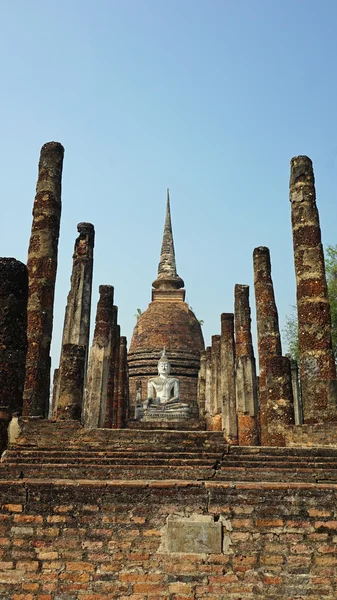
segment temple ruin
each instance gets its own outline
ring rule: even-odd
[[[65,315],[59,365],[54,374],[53,394],[50,399],[50,354],[61,208],[61,182],[64,148],[54,141],[41,148],[27,266],[13,258],[0,258],[0,521],[0,600],[136,600],[162,598],[169,600],[261,598],[267,600],[336,599],[337,399],[336,366],[331,344],[331,322],[312,161],[304,155],[291,159],[290,194],[299,331],[299,364],[283,355],[269,249],[261,245],[254,249],[252,265],[257,323],[257,354],[252,342],[250,287],[244,283],[235,284],[233,303],[219,317],[219,326],[206,349],[200,323],[185,300],[184,280],[177,273],[169,195],[167,191],[165,222],[157,277],[152,285],[152,296],[148,308],[138,316],[129,349],[119,322],[112,281],[100,285],[93,338],[89,340],[95,227],[90,223],[79,222]]]

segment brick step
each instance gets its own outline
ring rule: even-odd
[[[0,478],[4,479],[27,478],[37,479],[106,480],[136,480],[140,479],[151,480],[207,480],[233,482],[278,482],[337,483],[337,473],[328,469],[322,471],[314,469],[291,469],[280,467],[271,469],[265,468],[258,468],[254,469],[239,467],[232,467],[221,469],[215,469],[211,467],[193,466],[186,465],[182,466],[134,465],[121,466],[117,465],[107,466],[103,465],[91,466],[75,466],[51,464],[36,465],[32,464],[18,465],[9,463],[0,465]]]
[[[5,464],[18,465],[48,464],[55,465],[75,466],[77,465],[85,467],[87,465],[99,466],[119,465],[123,466],[132,465],[145,465],[149,464],[160,465],[186,465],[196,466],[200,465],[211,466],[222,458],[218,456],[212,459],[188,457],[190,458],[168,457],[159,458],[148,455],[148,457],[116,458],[105,458],[101,457],[99,460],[91,458],[83,458],[53,457],[48,460],[41,461],[40,457],[33,458],[31,457],[10,457],[2,462]]]
[[[290,448],[268,447],[247,447],[229,446],[222,444],[218,449],[203,447],[193,446],[186,449],[177,448],[177,445],[171,448],[160,445],[155,448],[145,445],[137,448],[137,445],[121,448],[105,449],[87,446],[76,446],[72,445],[71,448],[55,447],[36,447],[18,444],[6,450],[6,455],[34,455],[38,452],[42,456],[55,456],[59,455],[80,456],[102,456],[106,457],[111,456],[129,456],[149,453],[156,456],[176,455],[197,456],[225,454],[229,459],[238,460],[248,460],[253,462],[266,461],[273,461],[277,459],[300,462],[305,459],[316,460],[321,459],[326,461],[337,462],[337,451],[333,452],[334,449],[328,448]]]
[[[282,468],[295,469],[337,469],[337,462],[327,461],[321,457],[312,458],[306,461],[296,461],[288,460],[283,457],[274,456],[272,460],[264,460],[254,461],[241,459],[227,455],[222,455],[218,454],[198,456],[194,454],[178,454],[169,456],[164,453],[156,454],[136,454],[112,456],[78,456],[70,455],[66,452],[49,454],[44,455],[39,452],[29,452],[28,454],[8,451],[2,458],[2,463],[14,465],[25,465],[44,464],[77,466],[94,465],[119,465],[123,466],[134,465],[185,465],[196,466],[200,465],[211,466],[217,463],[222,469],[233,468],[262,469]]]
[[[168,451],[186,451],[197,449],[216,452],[224,449],[226,445],[222,432],[162,430],[148,430],[126,429],[115,430],[109,429],[86,429],[79,422],[73,421],[58,422],[35,418],[19,418],[19,425],[21,431],[16,445],[28,448],[66,448],[75,450],[79,448],[89,451],[93,449],[115,450],[136,449],[143,447],[152,452],[162,448]]]
[[[142,450],[112,451],[94,451],[88,452],[84,451],[62,450],[51,450],[46,449],[42,450],[38,449],[34,450],[22,450],[18,448],[6,450],[2,456],[2,460],[26,458],[39,458],[43,460],[62,458],[71,460],[75,458],[80,459],[100,460],[105,459],[129,459],[147,456],[157,458],[201,458],[217,459],[223,453],[208,452],[204,451],[186,452],[173,451],[167,452],[155,452]]]
[[[313,447],[300,447],[296,446],[284,447],[256,446],[248,447],[250,446],[230,446],[229,451],[231,455],[246,455],[250,457],[255,456],[257,459],[262,456],[266,456],[281,455],[285,457],[308,457],[314,456],[335,457],[337,460],[337,449],[329,446],[323,447],[311,446]]]
[[[222,474],[231,473],[236,470],[242,470],[256,474],[262,472],[266,473],[272,470],[279,471],[284,471],[288,473],[298,473],[299,471],[309,474],[314,471],[320,474],[320,477],[325,476],[325,472],[334,473],[334,479],[337,479],[337,465],[334,468],[328,467],[324,464],[315,463],[290,467],[285,463],[280,462],[266,465],[252,465],[248,463],[243,463],[221,464],[221,461],[183,460],[174,459],[172,460],[148,460],[136,459],[132,462],[119,460],[96,463],[92,462],[88,463],[81,461],[64,462],[60,461],[56,462],[24,461],[8,461],[2,464],[7,468],[17,467],[22,470],[31,469],[55,468],[84,470],[92,467],[97,470],[101,469],[120,468],[124,470],[136,468],[149,467],[155,466],[173,470],[177,467],[192,469],[196,469],[200,467],[210,469],[220,470]]]
[[[337,457],[331,456],[319,456],[313,455],[305,457],[301,456],[289,456],[276,453],[270,456],[264,455],[237,454],[197,452],[147,452],[143,450],[135,451],[114,452],[92,451],[54,450],[22,449],[17,448],[6,450],[2,457],[2,462],[25,463],[34,462],[84,464],[115,463],[130,464],[134,462],[141,464],[152,463],[163,464],[169,461],[203,461],[207,463],[222,460],[223,466],[242,466],[251,468],[262,467],[276,467],[282,464],[288,467],[296,468],[298,466],[305,468],[324,468],[328,466],[332,468],[337,468]]]
[[[160,480],[165,479],[202,480],[206,480],[213,476],[214,470],[211,466],[180,466],[136,465],[127,465],[123,466],[117,465],[77,466],[53,464],[34,465],[34,464],[18,464],[5,463],[0,466],[0,478],[5,479],[27,478],[44,479],[75,479],[112,480],[117,479],[126,480],[143,479]]]
[[[77,449],[62,449],[52,450],[49,448],[23,448],[19,446],[8,448],[3,456],[40,456],[43,458],[62,456],[90,458],[98,458],[102,457],[107,458],[137,456],[150,454],[152,456],[173,456],[188,457],[199,456],[216,457],[220,453],[225,455],[227,460],[243,460],[252,462],[272,462],[276,460],[286,460],[290,462],[303,462],[304,459],[303,455],[288,455],[277,451],[270,455],[265,453],[253,454],[247,452],[239,453],[233,451],[233,448],[224,447],[221,452],[213,452],[205,450],[194,449],[193,451],[187,452],[172,449],[160,451],[146,448],[118,450],[108,450],[108,451],[93,449],[89,450]],[[337,462],[337,455],[330,456],[312,452],[304,458],[315,461]]]

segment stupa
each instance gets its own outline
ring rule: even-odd
[[[190,415],[194,418],[198,418],[197,393],[198,373],[200,365],[200,354],[204,349],[204,341],[200,323],[193,312],[185,301],[184,281],[177,273],[171,220],[169,191],[167,191],[167,199],[164,231],[157,277],[152,286],[152,299],[146,311],[139,315],[133,333],[128,356],[129,378],[129,391],[131,418],[137,413],[136,408],[147,400],[148,390],[148,381],[157,376],[158,362],[165,347],[173,376],[179,379],[180,387],[180,401],[190,406]]]

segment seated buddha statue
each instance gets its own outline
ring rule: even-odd
[[[189,416],[190,408],[188,404],[180,402],[180,383],[178,378],[170,376],[171,366],[167,358],[165,348],[158,363],[158,377],[150,379],[148,382],[147,400],[143,404],[144,414],[148,415],[150,413],[154,411],[166,411],[172,413],[176,413],[180,415],[188,417]]]

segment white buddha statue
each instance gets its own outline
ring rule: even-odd
[[[146,415],[147,414],[152,411],[165,410],[163,411],[175,412],[184,415],[189,416],[190,409],[188,404],[180,402],[180,384],[179,379],[170,376],[171,366],[167,358],[165,347],[158,363],[158,377],[148,380],[148,387],[147,400],[142,404]]]

